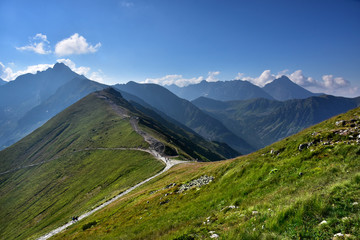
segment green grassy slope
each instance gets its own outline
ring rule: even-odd
[[[57,235],[52,239],[209,239],[214,232],[222,239],[332,239],[338,232],[350,239],[360,239],[360,147],[359,143],[360,109],[357,108],[294,135],[254,153],[233,160],[211,163],[190,163],[177,166],[165,174],[87,219],[79,222],[66,231]],[[204,175],[213,176],[214,180],[206,185],[179,193],[180,186]],[[176,186],[168,185],[176,182]]]
[[[177,149],[181,158],[194,159],[198,159],[204,161],[215,161],[237,156],[240,154],[227,145],[222,143],[208,141],[193,132],[190,132],[180,126],[177,125],[166,120],[154,111],[134,102],[131,106],[128,102],[126,107],[131,110],[134,116],[139,117],[139,125],[156,135],[165,145],[172,148],[171,152],[176,152]],[[113,89],[108,89],[112,93],[105,95],[110,98],[117,104],[117,99],[122,99],[121,94]],[[111,96],[118,96],[121,98],[115,97]]]
[[[1,166],[1,172],[19,167],[25,167],[23,169],[0,175],[0,239],[24,239],[30,236],[46,232],[70,220],[70,216],[77,215],[90,209],[103,201],[112,197],[161,170],[165,165],[154,159],[150,154],[138,151],[104,150],[86,150],[86,148],[148,147],[148,143],[132,129],[129,120],[115,113],[107,102],[92,94],[67,109],[52,119],[32,134],[10,147],[0,152]],[[45,163],[29,167],[29,165],[44,162]]]
[[[120,93],[112,89],[107,89],[89,95],[68,108],[50,120],[40,128],[17,143],[0,152],[0,239],[24,239],[38,237],[67,222],[74,216],[84,213],[158,172],[164,168],[164,164],[155,159],[148,153],[127,148],[148,148],[149,144],[133,130],[130,121],[130,116],[139,118],[139,127],[163,141],[167,148],[165,153],[169,152],[181,158],[193,158],[197,157],[206,161],[210,158],[221,159],[222,155],[212,151],[206,146],[201,146],[181,135],[181,131],[177,128],[177,134],[163,126],[155,120],[145,115],[121,97]],[[181,148],[184,143],[189,146]]]

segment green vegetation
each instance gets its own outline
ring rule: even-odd
[[[17,143],[6,149],[0,152],[0,159],[4,159],[0,164],[0,170],[1,172],[18,167],[51,159],[73,151],[81,150],[86,148],[117,147],[143,147],[147,149],[148,145],[141,136],[134,132],[128,120],[120,116],[113,111],[107,102],[99,99],[95,94],[91,94],[65,110],[50,120],[44,125]]]
[[[35,235],[43,234],[69,221],[72,216],[80,215],[107,200],[124,191],[130,187],[160,171],[165,165],[156,160],[149,154],[141,151],[121,150],[115,150],[110,148],[148,147],[148,143],[132,129],[128,119],[115,113],[107,102],[102,100],[97,95],[93,94],[80,101],[52,119],[42,127],[10,148],[0,152],[1,166],[1,172],[14,168],[23,167],[22,169],[5,174],[0,175],[0,239],[22,239]]]
[[[86,151],[69,154],[44,164],[32,168],[20,170],[9,176],[1,176],[0,204],[1,208],[0,219],[1,239],[23,239],[34,234],[45,233],[69,221],[72,216],[80,215],[107,200],[124,191],[129,187],[151,176],[163,168],[163,164],[146,153],[138,151],[117,151],[98,150],[94,151]]]
[[[145,115],[123,99],[119,93],[111,89],[106,90],[91,94],[65,110],[50,120],[44,125],[14,145],[0,152],[0,239],[22,239],[38,237],[70,221],[72,216],[78,216],[90,210],[140,182],[154,175],[164,168],[164,164],[155,159],[149,153],[137,150],[137,148],[148,148],[149,144],[138,134],[134,131],[129,121],[130,117],[140,118],[139,123],[146,123],[141,127],[165,143],[167,147],[166,151],[182,159],[197,156],[207,162],[209,156],[219,160],[223,156],[193,142],[186,137],[185,131],[178,128],[174,130],[169,130],[157,121]],[[83,232],[94,229],[98,226],[98,222],[95,220],[82,223]],[[206,141],[202,139],[200,143],[206,145]],[[170,136],[173,142],[168,143]],[[232,148],[224,147],[225,151]],[[216,146],[209,143],[212,147]]]
[[[72,226],[66,231],[55,236],[55,239],[208,239],[213,234],[218,234],[221,239],[331,239],[339,232],[349,239],[359,239],[360,225],[360,147],[358,138],[360,126],[360,109],[356,109],[307,129],[300,133],[269,146],[255,153],[232,160],[209,163],[190,163],[179,165],[106,208],[88,218],[86,222],[97,221],[96,225],[84,231],[81,229],[82,221]],[[180,186],[204,175],[213,176],[215,180],[199,188],[193,188],[181,193],[176,192]]]
[[[118,84],[113,87],[133,95],[131,96],[124,94],[124,96],[127,100],[136,102],[145,106],[157,112],[161,111],[165,119],[183,128],[182,126],[186,126],[204,138],[220,142],[227,143],[232,148],[241,153],[249,153],[255,149],[251,146],[240,137],[235,135],[218,120],[205,113],[188,101],[177,96],[165,88],[155,84],[140,84],[133,82],[129,82],[126,84]],[[234,88],[237,92],[240,89]]]

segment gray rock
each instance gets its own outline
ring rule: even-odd
[[[179,188],[178,193],[180,193],[184,191],[188,190],[192,188],[199,188],[203,186],[204,185],[206,185],[213,181],[214,177],[213,176],[209,176],[205,175],[197,179],[193,180],[186,184],[181,185]]]

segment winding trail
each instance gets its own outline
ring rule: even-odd
[[[185,163],[186,161],[175,160],[171,160],[165,157],[162,157],[159,153],[154,150],[141,150],[148,152],[153,155],[153,156],[159,160],[163,161],[166,165],[166,167],[160,172],[149,178],[148,178],[132,187],[123,192],[111,199],[92,210],[83,214],[78,217],[78,220],[81,220],[89,216],[110,204],[139,187],[144,184],[150,181],[163,173],[167,171],[173,166],[181,163]],[[66,224],[55,229],[45,235],[41,236],[38,240],[45,240],[64,230],[75,223],[74,221],[71,221]]]
[[[78,217],[78,220],[81,220],[89,216],[110,204],[127,194],[144,184],[148,182],[157,177],[163,173],[167,171],[173,166],[181,163],[185,163],[188,161],[172,160],[163,155],[164,147],[163,143],[158,140],[147,133],[141,130],[138,125],[138,117],[131,117],[120,107],[116,105],[109,102],[112,107],[119,115],[123,115],[125,117],[130,118],[130,122],[132,127],[137,133],[143,137],[145,141],[149,143],[150,147],[149,149],[135,148],[98,148],[79,150],[79,151],[102,150],[135,150],[147,152],[153,156],[157,159],[165,163],[165,168],[160,172],[154,175],[131,187],[125,191],[121,193],[90,211],[85,213]],[[75,223],[75,221],[71,221],[66,224],[61,226],[42,236],[37,239],[39,240],[45,240],[64,230]],[[110,99],[106,99],[107,101],[111,101]]]

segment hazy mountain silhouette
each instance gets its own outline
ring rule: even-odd
[[[68,67],[62,63],[56,63],[53,68],[50,68],[45,71],[34,74],[27,74],[20,76],[16,79],[0,87],[0,149],[10,145],[23,137],[40,126],[56,114],[77,101],[91,92],[102,89],[106,86],[89,80],[85,77],[77,74]]]
[[[227,128],[237,135],[241,137],[258,149],[298,132],[305,128],[320,122],[338,114],[343,113],[360,105],[360,97],[356,98],[351,98],[337,97],[326,95],[312,97],[305,99],[296,99],[285,101],[279,101],[264,99],[256,99],[241,101],[233,101],[223,102],[202,97],[191,102],[195,105],[223,123]]]
[[[266,84],[263,88],[264,92],[265,91],[275,99],[281,101],[293,99],[304,99],[309,97],[321,95],[322,94],[319,94],[313,93],[305,89],[291,81],[288,77],[284,76],[281,77],[277,79],[276,79],[270,83]]]
[[[257,98],[261,98],[272,99],[274,98],[259,87],[247,81],[237,80],[226,81],[208,82],[204,80],[198,84],[194,84],[183,87],[179,87],[175,85],[165,86],[167,88],[178,96],[185,99],[190,100],[190,101],[202,96],[205,97],[223,101],[236,100],[243,100]]]

